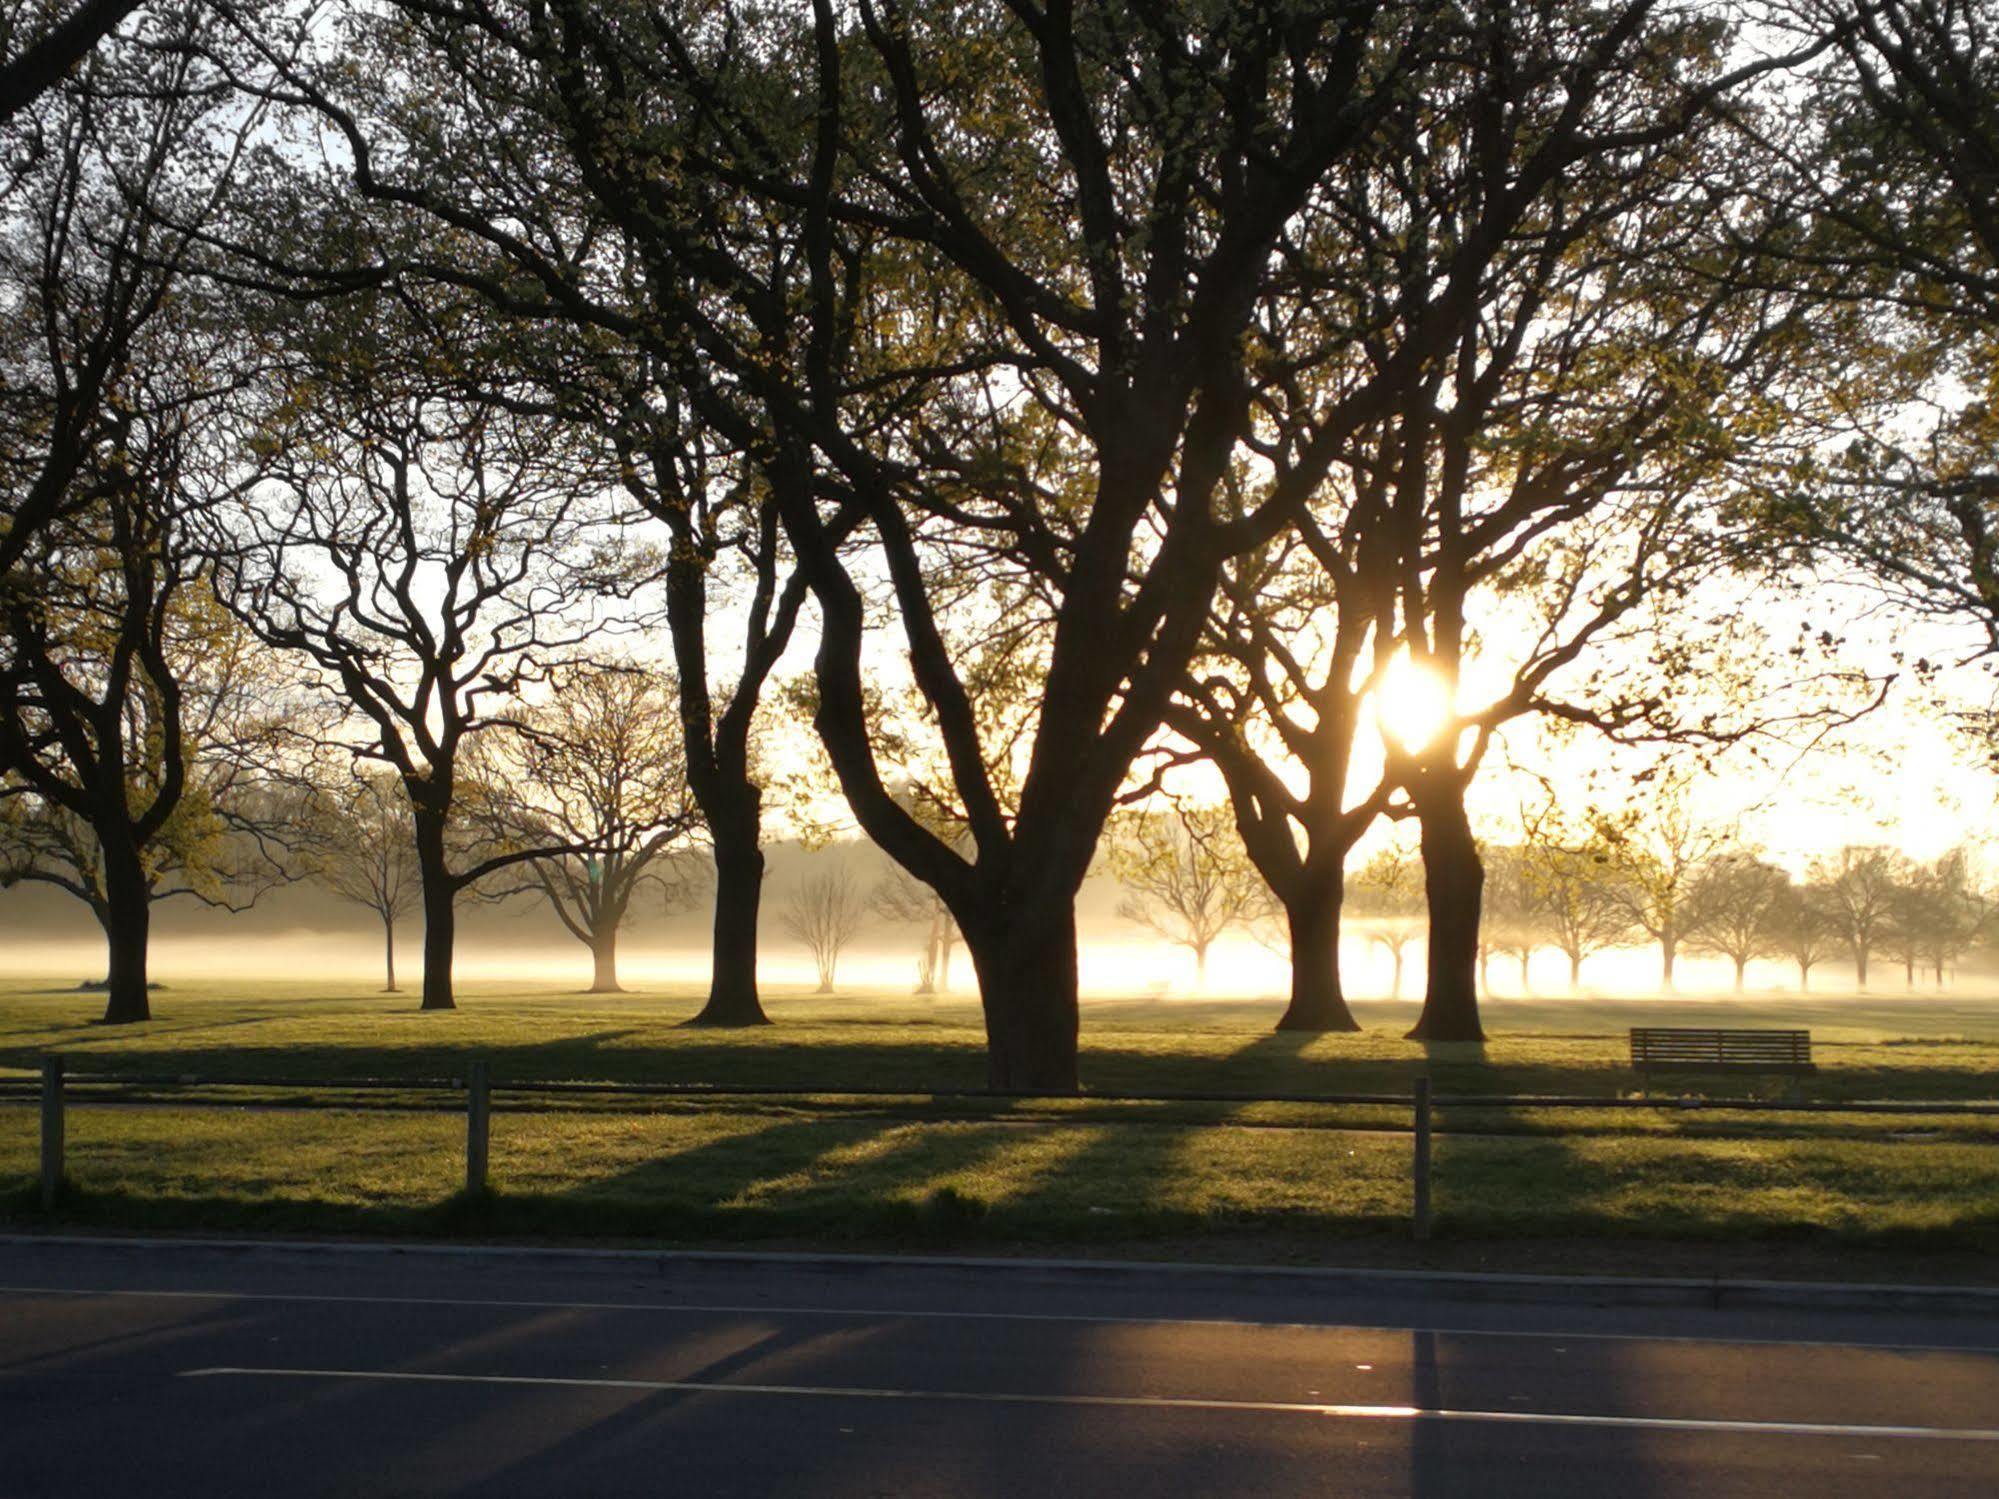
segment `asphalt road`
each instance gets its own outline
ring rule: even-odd
[[[1999,1494],[1999,1318],[1862,1312],[1750,1311],[1336,1298],[1310,1283],[1035,1270],[629,1263],[0,1242],[0,1496],[190,1495],[801,1496],[949,1495],[953,1499],[1182,1495],[1441,1496],[1934,1496]]]

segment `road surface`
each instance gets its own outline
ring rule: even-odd
[[[1139,1495],[1374,1496],[1892,1496],[1908,1499],[1999,1495],[1999,1318],[1888,1313],[1528,1305],[1338,1297],[1310,1284],[1020,1270],[570,1261],[0,1242],[0,1496],[79,1496],[689,1496],[948,1496],[952,1499],[1122,1499]]]

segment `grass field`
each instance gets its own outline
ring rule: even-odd
[[[545,1105],[504,1093],[494,1122],[491,1200],[458,1200],[464,1124],[454,1112],[349,1107],[336,1090],[311,1109],[268,1107],[286,1096],[241,1089],[161,1108],[74,1109],[64,1222],[101,1226],[616,1237],[658,1241],[1072,1248],[1311,1259],[1397,1239],[1409,1213],[1408,1141],[1400,1111],[1268,1105],[1144,1106],[1092,1102],[992,1107],[982,1117],[934,1118],[926,1100],[825,1109],[738,1101]],[[283,983],[162,991],[150,1025],[97,1027],[94,997],[23,986],[0,988],[0,1068],[25,1073],[45,1050],[63,1053],[73,1071],[332,1078],[452,1076],[472,1054],[489,1057],[495,1078],[974,1088],[983,1080],[982,1036],[974,1003],[773,996],[774,1027],[747,1033],[687,1030],[692,994],[603,997],[473,986],[456,1014],[421,1015],[412,1000]],[[1436,1154],[1439,1237],[1448,1245],[1514,1245],[1531,1265],[1560,1241],[1755,1245],[1792,1263],[1803,1247],[1870,1247],[1958,1254],[1976,1275],[1999,1246],[1999,1118],[1480,1109],[1446,1112]],[[1821,1070],[1802,1090],[1808,1099],[1988,1100],[1999,1094],[1999,1001],[1827,998],[1747,1008],[1686,1001],[1497,1003],[1487,1045],[1419,1047],[1400,1040],[1410,1007],[1361,1005],[1362,1036],[1274,1035],[1275,1004],[1095,1001],[1084,1008],[1085,1087],[1111,1091],[1402,1092],[1425,1070],[1441,1094],[1629,1094],[1624,1028],[1637,1022],[1809,1025]],[[38,1219],[26,1193],[36,1150],[32,1107],[0,1108],[0,1174],[16,1224]]]

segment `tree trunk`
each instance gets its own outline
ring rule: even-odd
[[[835,984],[837,956],[817,959],[818,984],[815,994],[828,995],[835,993]]]
[[[1531,987],[1529,978],[1531,949],[1523,949],[1518,956],[1519,980],[1520,994],[1524,997],[1531,993]]]
[[[1677,954],[1677,938],[1669,934],[1660,941],[1662,957],[1662,988],[1664,992],[1673,992],[1675,988],[1675,970]]]
[[[618,927],[615,922],[594,934],[590,946],[593,962],[593,978],[589,993],[624,993],[618,978],[617,969],[617,949]]]
[[[1868,985],[1868,964],[1869,952],[1864,946],[1854,951],[1854,963],[1856,971],[1856,988],[1861,991],[1865,991]]]
[[[1075,916],[1072,904],[1047,918],[1023,916],[973,925],[960,922],[978,979],[988,1038],[988,1086],[998,1091],[1072,1093],[1078,1090],[1078,989]]]
[[[1798,964],[1799,972],[1799,990],[1801,994],[1809,992],[1809,975],[1810,965],[1800,960]]]
[[[1569,970],[1568,987],[1571,994],[1575,993],[1579,990],[1580,980],[1580,966],[1582,959],[1581,953],[1577,951],[1570,951],[1567,955],[1569,962]]]
[[[1193,945],[1196,967],[1196,993],[1205,994],[1207,987],[1207,968],[1208,944],[1204,942]]]
[[[1395,941],[1390,946],[1392,967],[1390,999],[1398,1001],[1402,998],[1405,960],[1403,943]]]
[[[107,946],[107,1000],[103,1020],[107,1025],[149,1021],[148,957],[151,896],[137,850],[119,849],[108,840],[101,845],[106,909],[104,924]]]
[[[756,970],[759,913],[765,862],[761,849],[756,788],[745,785],[726,807],[704,806],[714,847],[716,878],[712,939],[710,992],[702,1010],[688,1023],[699,1026],[744,1027],[770,1023],[759,1001]]]
[[[1339,933],[1343,891],[1337,882],[1327,898],[1306,898],[1286,908],[1291,958],[1291,983],[1289,1001],[1275,1028],[1280,1031],[1357,1032],[1360,1028],[1343,998],[1339,956]]]
[[[1734,992],[1739,995],[1745,992],[1746,984],[1746,972],[1747,958],[1737,957],[1735,963]]]
[[[384,919],[385,955],[385,968],[386,972],[384,992],[391,994],[400,992],[397,983],[395,967],[394,927],[392,914],[385,914]]]
[[[1483,1041],[1478,1009],[1476,974],[1484,870],[1460,793],[1454,786],[1446,795],[1429,797],[1419,811],[1428,918],[1428,971],[1423,1011],[1408,1038],[1432,1041]]]
[[[425,1011],[447,1011],[455,1009],[453,982],[456,889],[449,873],[444,840],[444,817],[418,808],[414,817],[424,921],[421,1010]]]

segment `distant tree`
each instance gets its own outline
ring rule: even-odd
[[[1942,988],[1948,968],[1972,945],[1988,919],[1989,901],[1975,880],[1968,852],[1961,848],[1946,852],[1930,865],[1912,867],[1896,891],[1884,949],[1904,965],[1906,986],[1913,989],[1919,966],[1932,971],[1937,987]]]
[[[705,882],[694,877],[692,865],[677,857],[701,823],[690,792],[675,705],[678,695],[671,677],[630,662],[609,666],[585,666],[559,671],[551,679],[545,701],[520,714],[520,732],[506,736],[489,775],[496,836],[560,851],[529,862],[528,881],[593,958],[592,993],[618,992],[617,935],[638,891],[658,890],[670,909],[687,903]]]
[[[1839,940],[1836,924],[1822,888],[1812,883],[1789,882],[1775,894],[1766,919],[1774,948],[1797,967],[1799,992],[1808,992],[1811,969],[1838,950]]]
[[[1834,856],[1814,863],[1813,874],[1826,916],[1854,966],[1857,986],[1865,991],[1869,980],[1869,958],[1886,941],[1892,932],[1899,892],[1908,878],[1908,860],[1898,853],[1882,846],[1846,845]]]
[[[1687,903],[1689,923],[1683,938],[1688,950],[1728,958],[1734,965],[1734,992],[1740,994],[1745,990],[1747,966],[1755,959],[1780,950],[1779,911],[1791,884],[1787,873],[1745,849],[1712,856],[1696,873]]]
[[[306,861],[311,875],[339,898],[370,910],[383,924],[386,993],[399,993],[395,962],[395,922],[420,904],[421,890],[410,805],[391,772],[380,768],[341,775],[312,798]]]
[[[1530,992],[1530,964],[1533,952],[1542,944],[1541,913],[1537,910],[1529,878],[1530,857],[1523,846],[1486,844],[1481,851],[1487,876],[1481,913],[1482,922],[1480,967],[1486,993],[1491,992],[1490,963],[1495,957],[1512,956],[1518,964],[1518,988],[1522,996]]]
[[[1118,915],[1193,953],[1197,988],[1206,989],[1207,957],[1214,942],[1228,929],[1248,923],[1269,910],[1269,889],[1245,853],[1229,807],[1173,802],[1166,810],[1135,811],[1114,822],[1108,859],[1111,872],[1129,894],[1118,906]]]
[[[949,992],[951,959],[958,938],[955,923],[948,909],[936,892],[897,868],[884,875],[869,892],[869,905],[874,914],[890,924],[916,926],[923,932],[923,945],[919,953],[916,992],[920,997]]]
[[[1626,940],[1632,929],[1627,906],[1612,894],[1617,852],[1606,837],[1603,819],[1571,814],[1552,791],[1542,803],[1523,812],[1522,875],[1525,892],[1549,944],[1568,958],[1570,991],[1579,987],[1581,965],[1590,954]]]
[[[1407,950],[1425,938],[1422,868],[1416,852],[1400,841],[1378,851],[1347,879],[1347,910],[1366,923],[1368,940],[1385,951],[1391,962],[1390,997],[1401,998]]]
[[[1697,785],[1708,778],[1683,769],[1668,768],[1642,781],[1625,809],[1602,818],[1601,839],[1609,856],[1605,893],[1623,912],[1627,924],[1651,939],[1660,951],[1662,988],[1672,991],[1680,947],[1705,924],[1700,897],[1720,894],[1720,887],[1703,880],[1709,870],[1728,857],[1739,836],[1734,826],[1704,821],[1697,808]]]
[[[845,864],[841,865],[803,877],[790,891],[778,917],[783,928],[810,951],[817,969],[819,994],[834,993],[839,957],[864,924],[868,907],[867,896]]]

